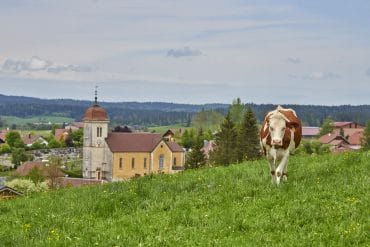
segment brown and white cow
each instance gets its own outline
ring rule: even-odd
[[[264,154],[265,154],[270,165],[270,170],[272,178],[272,182],[275,184],[279,184],[281,179],[287,180],[287,166],[290,152],[297,148],[301,141],[302,129],[301,121],[297,116],[294,110],[290,109],[285,109],[280,106],[278,106],[276,110],[270,112],[266,115],[260,131],[260,141]]]

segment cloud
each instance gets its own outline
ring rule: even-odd
[[[370,76],[370,68],[368,68],[366,72],[366,75],[369,76]]]
[[[290,57],[285,60],[287,63],[300,64],[302,62],[300,58],[296,57],[297,58],[291,57]]]
[[[289,77],[294,79],[311,80],[324,80],[333,79],[337,79],[341,78],[341,75],[335,73],[329,72],[314,72],[308,75],[289,75]]]
[[[17,74],[23,72],[45,71],[49,73],[60,73],[65,71],[82,72],[90,72],[91,68],[87,66],[73,65],[64,65],[56,64],[52,61],[43,59],[37,56],[34,56],[27,60],[19,60],[7,59],[2,66],[1,72],[10,73],[15,73]]]
[[[183,47],[185,48],[175,49],[171,49],[167,52],[167,56],[170,56],[178,58],[180,57],[193,56],[201,56],[202,54],[203,53],[199,50],[195,50],[188,47]]]

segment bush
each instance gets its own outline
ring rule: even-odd
[[[3,143],[5,144],[0,145],[0,154],[11,153],[11,148],[7,143]]]
[[[316,140],[303,140],[301,144],[297,149],[295,153],[315,154],[322,154],[329,153],[330,151],[329,145],[323,144]]]
[[[31,194],[36,192],[40,192],[48,190],[48,186],[47,182],[43,182],[36,184],[30,180],[28,179],[15,179],[11,181],[6,183],[6,185],[13,188],[26,194]]]

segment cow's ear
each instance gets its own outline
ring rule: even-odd
[[[287,122],[287,127],[292,128],[299,128],[300,124],[299,120],[297,119],[299,121],[291,121]]]

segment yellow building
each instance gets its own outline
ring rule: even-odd
[[[83,177],[91,179],[103,179],[111,181],[121,180],[153,173],[175,173],[184,169],[185,159],[185,154],[182,148],[174,141],[172,131],[167,131],[164,135],[153,133],[134,133],[108,132],[109,119],[106,110],[97,104],[97,98],[95,98],[95,104],[87,109],[83,117],[84,127],[83,160]]]

